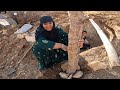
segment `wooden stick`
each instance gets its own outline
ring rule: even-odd
[[[29,51],[30,51],[34,44],[35,43],[33,43],[30,48],[26,51],[24,55],[21,59],[16,65],[14,68],[15,69],[18,67],[21,62],[25,57]]]

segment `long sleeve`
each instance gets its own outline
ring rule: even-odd
[[[46,50],[52,50],[56,42],[51,41],[44,38],[45,37],[41,37],[37,40],[35,45],[36,45],[40,48]]]

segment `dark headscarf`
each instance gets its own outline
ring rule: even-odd
[[[37,29],[35,35],[36,42],[40,37],[43,37],[47,39],[48,40],[56,42],[57,40],[57,36],[55,30],[55,24],[53,20],[50,16],[44,16],[40,18],[40,25]],[[48,31],[43,28],[43,23],[47,23],[48,22],[53,22],[53,27],[51,31]]]

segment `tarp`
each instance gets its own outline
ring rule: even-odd
[[[32,28],[32,25],[30,24],[24,24],[21,28],[17,30],[14,34],[18,34],[27,32],[28,31]]]

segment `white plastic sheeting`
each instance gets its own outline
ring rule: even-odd
[[[24,24],[21,28],[17,30],[14,34],[17,34],[24,33],[30,30],[33,26],[30,24]]]

